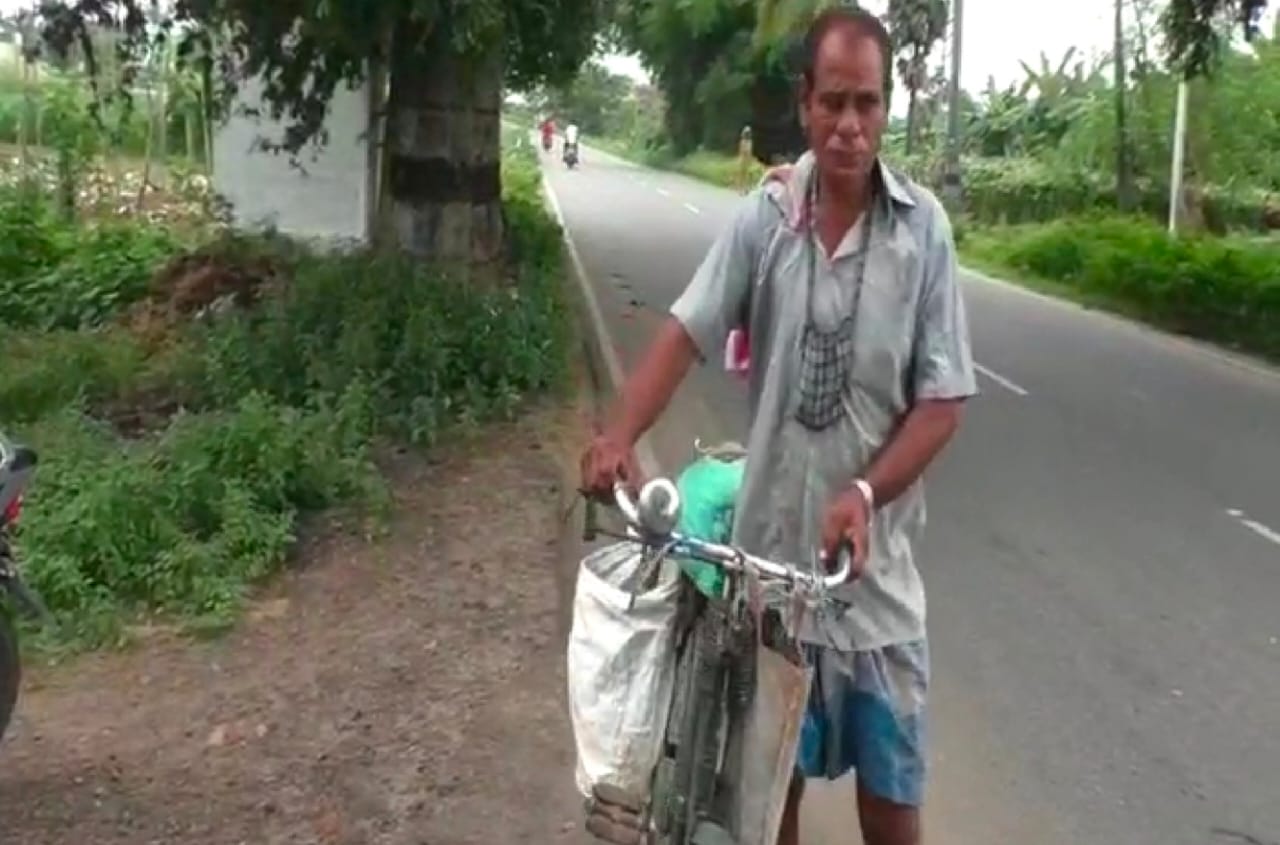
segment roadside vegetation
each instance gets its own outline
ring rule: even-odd
[[[25,573],[60,622],[52,645],[80,647],[124,643],[135,626],[158,624],[205,631],[228,625],[253,587],[284,565],[311,515],[329,514],[360,530],[375,530],[387,499],[378,467],[386,445],[401,443],[427,448],[470,425],[514,416],[530,399],[558,389],[565,381],[569,317],[562,299],[558,229],[542,208],[536,157],[526,140],[509,138],[501,161],[507,236],[506,274],[498,283],[476,284],[451,268],[369,251],[325,253],[270,232],[236,233],[226,226],[204,180],[170,178],[136,202],[143,161],[125,158],[109,139],[89,137],[81,102],[65,100],[66,113],[45,110],[42,142],[0,163],[0,429],[35,446],[42,458],[37,490],[24,511],[18,538]],[[57,166],[77,150],[74,169]]]
[[[1123,88],[1117,89],[1111,55],[1093,60],[1073,51],[1024,63],[1022,80],[961,97],[963,202],[954,219],[962,260],[1000,276],[1259,355],[1280,359],[1280,293],[1280,30],[1259,32],[1246,47],[1224,45],[1215,62],[1196,65],[1190,84],[1185,166],[1177,236],[1166,235],[1178,67],[1160,47],[1185,27],[1185,2],[1124,3],[1119,35]],[[791,158],[803,146],[797,125],[778,126],[774,113],[789,113],[784,68],[785,38],[808,20],[813,3],[776,1],[750,8],[724,0],[689,3],[661,0],[620,20],[624,40],[654,71],[655,85],[639,85],[595,66],[574,84],[545,90],[529,101],[533,111],[577,119],[589,141],[619,155],[733,188],[737,178],[736,142],[741,126],[753,124],[757,156],[766,161]],[[947,69],[938,54],[949,9],[935,0],[894,0],[885,17],[901,49],[894,98],[909,105],[905,119],[895,119],[885,143],[887,159],[941,194],[946,128]],[[1239,32],[1233,18],[1223,17],[1209,30],[1217,40]],[[780,98],[782,104],[767,114],[759,108]]]

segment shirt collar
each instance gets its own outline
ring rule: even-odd
[[[805,189],[811,172],[816,163],[812,151],[806,151],[793,166],[780,168],[766,177],[766,184],[773,183],[770,193],[783,209],[791,225],[797,228],[803,224],[807,216]],[[878,157],[874,168],[884,190],[879,194],[884,197],[885,211],[891,213],[894,205],[907,208],[915,207],[916,202],[899,177]]]
[[[878,171],[887,196],[895,203],[910,208],[916,205],[915,201],[900,180],[886,164],[881,159],[877,158],[876,167]]]

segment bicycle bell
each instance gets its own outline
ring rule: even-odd
[[[637,509],[641,524],[651,533],[664,535],[669,533],[676,527],[680,506],[680,497],[676,485],[667,478],[655,478],[644,485],[640,492]]]

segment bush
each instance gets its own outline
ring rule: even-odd
[[[19,188],[0,192],[0,324],[12,327],[75,328],[99,325],[121,309],[145,297],[152,274],[160,262],[179,251],[183,242],[167,229],[136,221],[112,220],[81,226],[61,219],[44,198]]]
[[[966,214],[976,222],[991,224],[1012,224],[1053,221],[1065,216],[1113,212],[1118,202],[1112,174],[1031,159],[1032,158],[966,158],[962,164]],[[1199,202],[1208,230],[1219,233],[1235,230],[1265,231],[1276,227],[1280,198],[1263,190],[1242,186],[1209,186],[1200,191]],[[1136,186],[1137,210],[1160,222],[1168,218],[1168,186],[1158,181],[1139,180]],[[921,183],[941,192],[942,160],[925,156],[895,157],[891,162]]]
[[[973,246],[976,256],[1062,284],[1090,297],[1105,300],[1160,326],[1280,359],[1280,244],[1233,238],[1215,238],[1184,235],[1171,239],[1163,229],[1139,218],[1093,217],[1063,220],[1052,224],[1008,228],[988,233]]]
[[[370,457],[375,440],[386,433],[430,445],[452,426],[516,413],[523,399],[557,388],[567,371],[568,313],[562,297],[560,235],[541,205],[535,155],[518,145],[504,160],[504,197],[512,264],[508,282],[467,283],[413,260],[365,253],[317,255],[283,239],[233,238],[201,252],[248,264],[269,255],[284,281],[263,286],[258,304],[148,336],[120,325],[88,330],[5,330],[0,339],[0,427],[12,427],[40,451],[43,460],[19,537],[27,575],[76,643],[97,644],[119,640],[125,620],[150,612],[199,624],[225,625],[252,583],[279,568],[292,545],[299,515],[341,503],[372,504],[382,501]],[[157,400],[161,413],[138,412]]]
[[[702,150],[677,160],[671,165],[672,169],[723,187],[738,188],[739,161],[736,156]],[[765,167],[752,157],[748,165],[747,182],[748,186],[753,185],[763,177]]]
[[[160,436],[127,443],[99,422],[70,411],[43,421],[39,439],[44,451],[38,491],[24,516],[21,538],[27,576],[71,634],[94,644],[119,636],[121,611],[156,611],[196,618],[197,623],[225,623],[238,607],[248,585],[279,567],[294,539],[295,514],[371,492],[375,476],[363,444],[368,416],[355,386],[336,403],[295,410],[252,392],[227,412],[178,416]]]

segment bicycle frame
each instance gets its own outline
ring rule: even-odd
[[[728,576],[725,594],[719,598],[703,595],[685,575],[679,597],[676,679],[663,753],[654,772],[648,808],[618,805],[597,793],[589,809],[588,830],[599,839],[624,845],[736,845],[730,822],[732,787],[726,766],[732,759],[755,688],[755,649],[759,640],[747,599],[747,573],[820,593],[847,580],[853,558],[849,549],[842,549],[837,572],[823,577],[750,555],[733,547],[685,536],[674,530],[680,506],[678,490],[668,479],[654,479],[644,486],[635,502],[621,486],[615,488],[615,502],[626,523],[624,536],[659,554],[697,558],[721,566]],[[779,624],[769,624],[764,640],[771,647],[789,648]],[[591,542],[597,532],[593,508],[588,507],[584,538]]]

